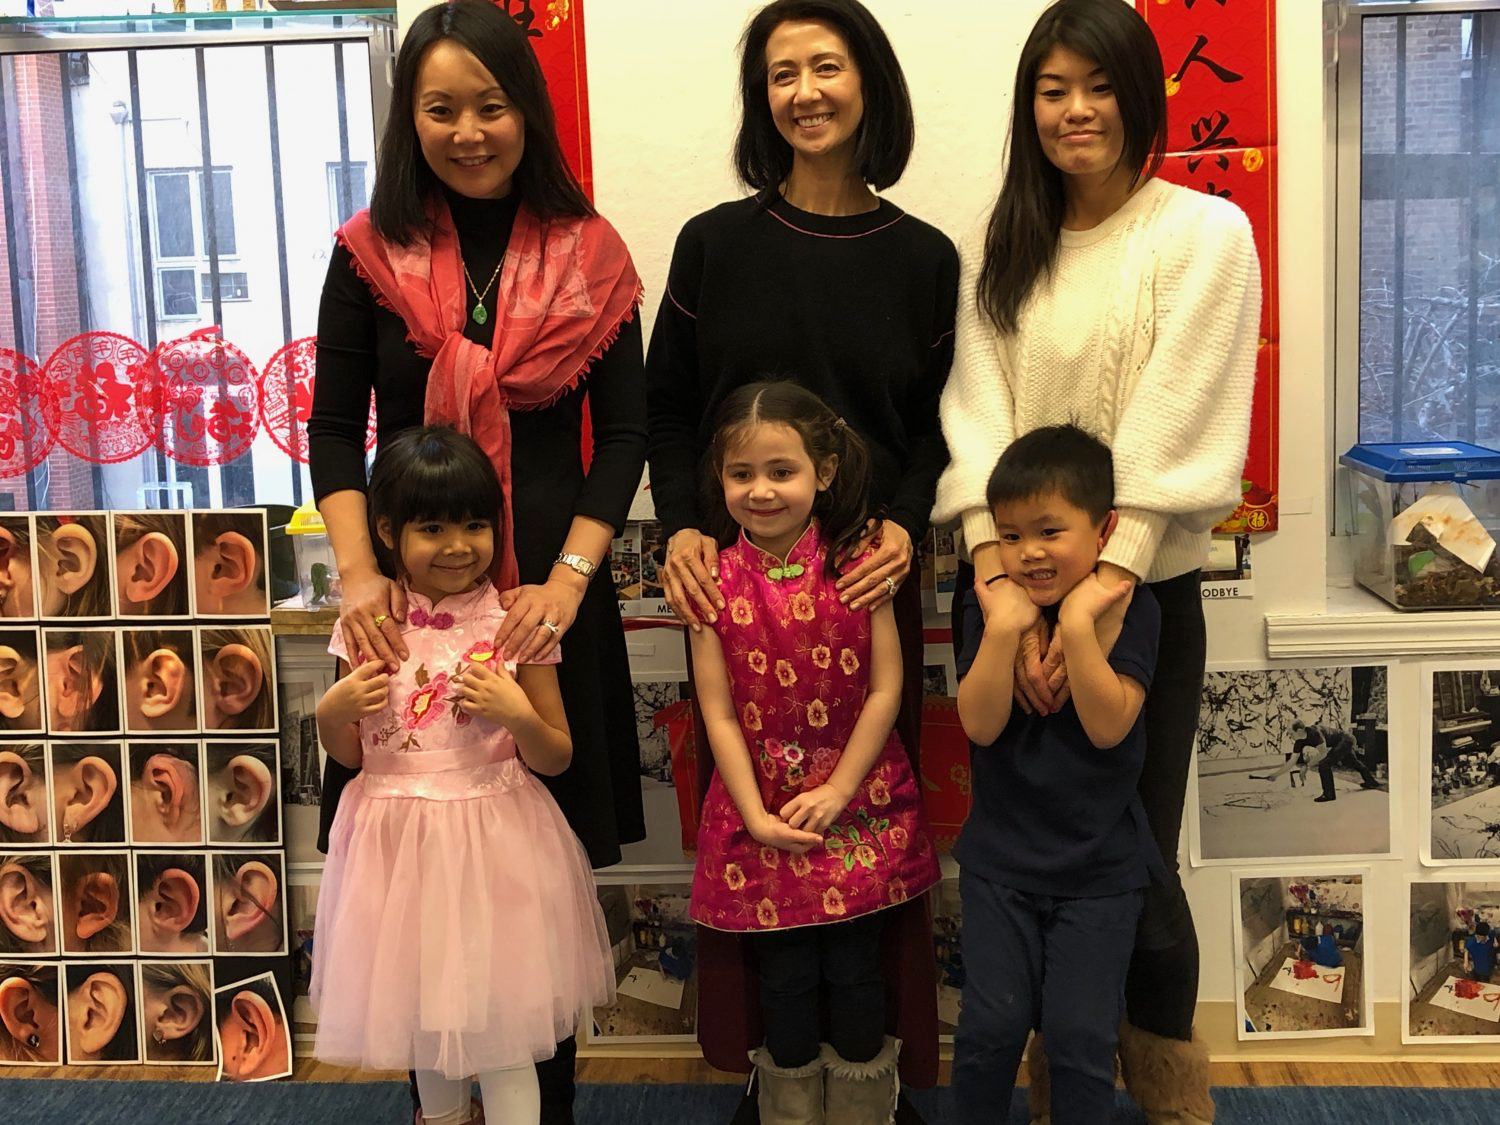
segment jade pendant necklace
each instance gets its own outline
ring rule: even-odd
[[[466,279],[469,286],[476,298],[476,303],[469,314],[475,323],[482,326],[487,322],[489,315],[484,306],[484,301],[497,279],[504,262],[504,254],[499,261],[492,276],[482,292],[477,287],[468,271],[466,263],[463,264]]]

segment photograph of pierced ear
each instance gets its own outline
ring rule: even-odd
[[[230,628],[204,628],[199,631],[199,671],[204,731],[277,732],[274,651],[270,626],[241,626]]]
[[[0,1065],[40,1066],[45,1065],[60,1065],[62,1061],[60,1024],[59,967],[57,963],[0,961]]]
[[[134,963],[79,962],[64,965],[65,1007],[68,1026],[66,1055],[68,1064],[141,1063],[139,1035],[137,1025],[137,986]]]
[[[62,954],[76,955],[127,954],[135,952],[131,866],[127,852],[100,851],[61,854],[57,855]]]
[[[218,956],[247,956],[286,953],[287,948],[285,921],[285,878],[282,854],[276,853],[214,852],[209,854],[212,869],[213,951]]]
[[[137,844],[200,844],[204,842],[202,783],[203,771],[201,743],[138,742],[126,744],[129,780],[129,808],[130,842]]]
[[[0,955],[9,957],[54,956],[58,954],[54,859],[50,852],[0,855]]]
[[[192,1065],[211,1065],[217,1062],[214,1028],[212,964],[207,961],[185,962],[147,962],[140,965],[140,997],[146,1062]]]
[[[196,701],[195,653],[194,634],[190,628],[153,630],[121,629],[121,665],[123,672],[126,732],[196,731],[200,725]]]
[[[45,714],[43,706],[43,680],[39,649],[39,632],[34,628],[0,628],[0,734],[40,734],[45,730]]]
[[[111,514],[115,561],[117,609],[119,617],[186,618],[189,614],[189,578],[186,513],[158,511],[116,512]]]
[[[36,570],[34,578],[40,597],[39,616],[45,619],[61,618],[75,620],[107,619],[114,616],[113,594],[114,590],[110,564],[112,557],[108,535],[108,515],[104,511],[71,514],[36,515]]]
[[[119,743],[59,743],[48,744],[51,762],[52,812],[59,846],[78,845],[122,844],[126,842],[125,790],[122,786],[122,749]]]
[[[51,842],[49,803],[47,797],[45,751],[42,743],[0,744],[0,848],[44,846]]]
[[[194,559],[194,615],[200,617],[266,618],[270,612],[269,590],[266,571],[267,545],[267,521],[264,509],[191,512]]]
[[[281,822],[277,744],[269,742],[209,742],[204,743],[206,759],[207,824],[208,842],[213,845],[280,844],[282,829]]]
[[[48,731],[53,734],[116,734],[121,732],[118,672],[117,633],[110,629],[57,630],[43,629],[42,634]]]
[[[215,1020],[221,1062],[219,1076],[222,1081],[259,1081],[287,1077],[292,1073],[292,1055],[290,1031],[279,989],[270,972],[214,990]]]
[[[138,948],[141,955],[170,954],[181,956],[206,956],[210,949],[208,930],[207,858],[205,853],[152,852],[134,852]]]
[[[27,515],[0,516],[0,619],[23,620],[33,619],[38,615],[33,583],[35,568],[33,549],[35,539],[32,516]]]

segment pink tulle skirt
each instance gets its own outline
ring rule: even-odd
[[[608,938],[586,855],[552,797],[516,757],[438,773],[391,774],[366,770],[342,793],[318,900],[310,998],[318,1011],[317,1058],[366,1069],[434,1069],[453,1079],[551,1057],[558,1041],[574,1033],[581,1010],[613,1000],[614,974]],[[380,757],[426,759],[426,753]]]

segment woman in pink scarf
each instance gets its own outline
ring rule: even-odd
[[[314,490],[336,555],[344,589],[340,626],[349,652],[384,660],[394,669],[406,657],[399,626],[407,612],[404,595],[376,569],[366,507],[365,434],[372,391],[378,441],[420,424],[447,423],[474,437],[492,458],[504,488],[510,537],[496,544],[496,580],[507,616],[498,641],[521,663],[545,659],[566,633],[558,673],[574,747],[573,765],[561,777],[545,779],[596,867],[619,862],[620,844],[644,838],[632,694],[623,633],[611,583],[589,581],[622,526],[644,462],[645,426],[638,278],[620,237],[592,207],[562,157],[543,76],[520,27],[486,0],[459,0],[422,11],[407,33],[396,65],[391,115],[382,141],[371,205],[339,230],[320,306],[314,406],[308,429]],[[543,1122],[571,1122],[574,1043],[569,1039],[551,1062],[539,1064]],[[324,833],[351,772],[330,761],[324,777]],[[592,426],[592,456],[586,468],[581,451],[585,394]]]

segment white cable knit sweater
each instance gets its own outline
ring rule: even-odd
[[[1002,337],[974,300],[983,254],[983,227],[962,243],[954,362],[939,408],[951,461],[938,483],[933,523],[961,518],[966,545],[995,541],[996,528],[985,501],[987,481],[1000,454],[1015,437],[1041,426],[1072,421],[1104,439],[1113,450],[1118,526],[1101,557],[1151,582],[1171,578],[1203,565],[1211,527],[1238,503],[1249,429],[1261,306],[1259,264],[1248,220],[1234,203],[1153,178],[1107,221],[1088,231],[1063,231],[1053,272],[1039,279],[1021,312],[1019,331]]]

